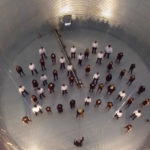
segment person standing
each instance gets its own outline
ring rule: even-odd
[[[100,89],[100,94],[102,91],[104,86],[103,83],[100,83],[98,86],[97,93]]]
[[[149,105],[150,101],[150,99],[148,98],[144,100],[143,101],[143,102],[139,104],[142,108],[143,107]]]
[[[80,139],[76,140],[74,138],[74,145],[76,145],[78,147],[82,147],[82,143],[84,139],[84,137],[82,137],[81,141]]]
[[[94,84],[95,80],[97,85],[100,75],[98,72],[94,74],[92,84],[93,82]]]
[[[51,107],[47,106],[45,109],[49,116],[49,114],[53,114],[52,113]]]
[[[131,75],[127,83],[125,84],[129,84],[129,87],[135,79],[135,75]]]
[[[108,95],[109,94],[109,96],[116,90],[115,86],[113,85],[109,85],[107,89],[108,90],[106,94]],[[109,93],[110,93],[110,94]]]
[[[99,63],[100,65],[103,58],[103,54],[104,55],[102,51],[100,51],[97,55],[97,59],[96,63],[100,62]]]
[[[71,110],[73,108],[75,108],[75,104],[76,104],[75,100],[72,99],[70,102],[70,106]]]
[[[95,104],[94,107],[99,107],[99,104],[100,106],[102,102],[101,99],[98,99]]]
[[[57,78],[58,81],[58,73],[54,68],[53,72],[54,82]]]
[[[88,59],[89,55],[89,49],[87,48],[84,53],[84,59]]]
[[[109,56],[112,52],[113,50],[111,46],[112,45],[108,45],[107,47],[106,45],[104,57],[107,55],[107,58],[109,58]]]
[[[125,74],[126,73],[126,69],[123,69],[120,73],[119,77],[118,78],[122,79],[122,78]]]
[[[34,112],[36,116],[37,116],[39,112],[42,113],[43,113],[42,108],[40,105],[34,105],[33,109],[32,107],[33,114]]]
[[[39,94],[41,100],[43,95],[43,97],[47,97],[44,95],[44,89],[42,88],[38,88],[37,91],[38,95]]]
[[[81,67],[83,59],[83,54],[81,52],[78,56],[78,63]]]
[[[24,74],[23,70],[21,66],[16,66],[16,70],[19,74],[21,78],[23,76],[21,75],[22,73],[25,77],[25,72]]]
[[[46,52],[45,48],[41,47],[39,50],[39,55],[40,53],[42,60],[44,57],[47,58],[46,53]]]
[[[89,75],[90,69],[91,71],[91,67],[92,66],[88,65],[87,66],[85,69],[86,75]]]
[[[41,81],[43,82],[43,86],[47,85],[48,84],[47,81],[47,76],[43,74],[41,76]]]
[[[74,80],[74,76],[70,76],[69,81],[71,86],[73,86]]]
[[[43,72],[43,70],[46,70],[45,63],[44,59],[42,57],[40,60],[41,67]]]
[[[58,113],[62,113],[63,111],[63,105],[62,104],[58,104],[57,107]]]
[[[32,82],[33,88],[36,90],[37,89],[39,85],[37,80],[33,79]]]
[[[79,116],[83,118],[84,116],[84,109],[79,108],[78,110],[77,108],[76,114],[76,118]]]
[[[126,106],[127,104],[127,108],[129,108],[130,105],[134,103],[134,98],[132,98],[130,97],[127,101]]]
[[[53,52],[51,55],[51,58],[53,65],[56,64],[56,56]]]
[[[26,116],[22,118],[23,123],[29,124],[29,120],[31,122],[33,121],[27,116]]]
[[[89,92],[92,91],[93,93],[93,89],[94,90],[96,85],[94,84],[96,83],[91,83],[89,88]]]
[[[76,47],[74,46],[72,46],[71,51],[71,58],[75,58],[76,51]]]
[[[34,95],[31,96],[31,100],[34,104],[38,104],[38,100],[36,96]]]
[[[146,87],[144,86],[140,86],[138,91],[137,92],[138,96],[139,95],[145,91],[146,89]]]
[[[135,110],[137,111],[134,111],[132,115],[129,117],[132,118],[133,121],[136,117],[137,118],[141,116],[141,111],[139,110]]]
[[[62,95],[66,94],[64,93],[68,94],[67,89],[68,89],[67,85],[63,84],[61,87]]]
[[[108,64],[107,68],[107,72],[110,72],[111,69],[113,69],[113,62],[112,61]]]
[[[132,126],[133,125],[129,124],[126,126],[122,128],[126,128],[128,130],[124,133],[127,133],[131,131],[132,130]]]
[[[68,77],[70,73],[70,77],[72,75],[72,71],[73,67],[70,63],[67,67],[67,75]]]
[[[115,61],[115,63],[118,63],[119,64],[124,55],[123,56],[123,52],[120,52],[120,54],[119,52]]]
[[[22,94],[23,97],[25,97],[24,93],[28,95],[30,94],[26,91],[25,87],[20,85],[18,90],[20,94]]]
[[[34,64],[32,63],[29,64],[29,68],[31,71],[32,75],[34,75],[34,70],[35,72],[36,73],[38,74],[38,71],[36,69]]]
[[[111,102],[107,102],[106,108],[104,109],[109,110],[113,107],[113,103]]]
[[[126,94],[125,91],[120,91],[117,98],[116,99],[116,100],[120,99],[120,103],[122,99],[125,98]]]
[[[112,75],[110,74],[109,73],[106,77],[106,81],[105,84],[109,83],[112,79]]]
[[[131,73],[132,76],[133,69],[136,67],[135,64],[131,64],[131,65],[128,72],[128,73],[132,72]]]
[[[88,105],[88,107],[90,102],[91,104],[91,98],[89,96],[85,98],[85,106]]]
[[[56,91],[54,91],[55,85],[54,83],[50,83],[48,84],[48,88],[50,92],[51,93]]]
[[[95,53],[96,55],[96,51],[98,47],[98,44],[96,40],[94,43],[93,41],[92,48],[92,53],[94,54]]]
[[[118,110],[118,112],[117,110],[114,116],[115,117],[117,118],[115,119],[119,119],[122,115],[122,110]]]
[[[64,68],[65,70],[65,59],[66,58],[62,57],[60,59],[60,69]]]

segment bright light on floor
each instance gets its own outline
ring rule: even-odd
[[[65,6],[63,7],[62,8],[62,12],[65,13],[72,11],[71,10],[69,6]]]

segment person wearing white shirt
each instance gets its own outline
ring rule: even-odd
[[[96,85],[99,79],[100,74],[97,72],[98,73],[94,74],[92,83],[94,83],[96,80]]]
[[[112,52],[113,50],[111,46],[112,45],[108,45],[107,47],[106,45],[104,57],[107,55],[107,58],[109,58],[109,56]]]
[[[67,85],[63,84],[61,87],[62,95],[66,94],[64,93],[68,94],[67,89],[68,89]]]
[[[119,119],[122,115],[122,110],[118,110],[117,112],[116,110],[116,113],[114,117],[116,117],[116,119]]]
[[[101,60],[103,59],[103,55],[104,55],[102,51],[100,51],[97,55],[97,59],[96,63],[100,62],[98,63],[101,64]]]
[[[23,97],[25,97],[24,93],[28,95],[30,94],[26,91],[24,86],[19,86],[19,89],[18,90],[20,94],[22,94]]]
[[[36,69],[34,64],[32,63],[29,64],[29,68],[31,71],[32,75],[34,75],[34,70],[38,75],[38,71]]]
[[[34,107],[32,109],[33,113],[37,116],[39,112],[42,113],[43,113],[42,108],[40,105],[34,105]]]
[[[60,69],[64,68],[65,70],[65,59],[66,58],[62,57],[60,59]]]
[[[45,97],[43,88],[38,88],[37,91],[38,95],[39,93],[40,99],[42,99],[42,96]]]
[[[125,91],[120,91],[117,98],[116,99],[116,100],[120,99],[120,103],[122,99],[125,98],[126,94]]]
[[[44,58],[47,58],[46,53],[46,52],[45,48],[41,47],[39,50],[39,54],[41,55],[41,59],[42,58],[46,57]],[[43,57],[43,56],[44,56],[44,57]]]
[[[76,51],[76,47],[74,46],[72,46],[71,51],[71,58],[75,58]]]
[[[132,118],[133,121],[136,117],[137,118],[141,116],[141,111],[139,110],[135,110],[137,111],[134,111],[132,115],[129,117]]]
[[[96,55],[96,51],[98,47],[98,44],[96,40],[94,43],[93,41],[92,48],[92,53],[95,53]]]
[[[78,56],[78,64],[81,66],[82,65],[83,55],[81,52]]]
[[[47,85],[48,84],[47,81],[47,76],[43,74],[41,76],[41,81],[43,82],[43,86]]]
[[[69,74],[72,75],[72,71],[73,67],[70,63],[67,67],[67,76],[69,76]]]
[[[88,107],[90,102],[91,104],[91,98],[89,96],[85,98],[85,106],[88,105]]]

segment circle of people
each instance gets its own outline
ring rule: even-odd
[[[100,76],[99,72],[98,72],[93,75],[93,80],[89,87],[89,92],[93,92],[96,87],[97,83],[98,84],[98,86],[96,91],[101,93],[104,87],[104,83],[100,83],[99,85],[98,82]],[[96,64],[100,64],[101,66],[102,59],[105,57],[109,58],[109,57],[113,50],[111,45],[107,45],[104,54],[102,51],[98,52],[97,57]],[[39,104],[38,102],[38,98],[34,95],[31,96],[31,101],[34,102],[34,107],[32,108],[33,114],[34,112],[37,117],[38,113],[43,113],[42,108]],[[55,92],[55,84],[51,82],[48,84],[47,80],[47,76],[44,74],[41,75],[41,80],[43,84],[43,86],[48,85],[48,88],[50,93]],[[32,82],[33,88],[38,91],[37,92],[39,96],[40,100],[41,99],[45,97],[44,93],[44,89],[41,87],[39,87],[39,84],[37,80],[33,79]],[[40,63],[41,65],[42,71],[46,70],[44,58],[47,58],[45,48],[41,47],[39,50],[39,54],[41,55]],[[75,79],[72,73],[73,69],[73,68],[72,64],[68,64],[67,69],[67,75],[69,78],[69,82],[72,87],[74,85]],[[89,49],[86,49],[83,55],[81,52],[77,57],[78,59],[78,63],[81,67],[83,60],[84,59],[88,59],[90,53]],[[129,79],[126,84],[130,86],[135,79],[135,75],[132,75],[134,68],[136,67],[135,64],[131,64],[129,68],[128,73],[132,73]],[[106,80],[105,84],[107,84],[112,80],[112,76],[110,72],[113,68],[113,62],[111,61],[107,66],[107,72],[110,73],[106,76]],[[112,84],[107,87],[107,92],[106,94],[110,96],[116,90],[115,86]],[[134,119],[140,117],[141,115],[141,110],[135,110],[130,117],[130,118]],[[39,73],[36,69],[35,64],[31,63],[29,65],[29,71],[30,69],[32,75],[34,75],[34,71],[37,75]],[[20,85],[18,90],[19,90],[20,95],[21,93],[24,98],[25,94],[29,94],[26,90],[24,86]],[[122,101],[122,99],[124,99],[126,95],[125,91],[120,91],[116,99],[117,100]],[[141,108],[150,104],[150,99],[146,97],[140,104]],[[68,89],[67,85],[63,84],[61,87],[62,95],[67,94],[68,94]],[[98,44],[96,40],[92,45],[92,54],[96,54],[96,53],[98,46]],[[124,55],[123,56],[123,52],[119,52],[117,56],[115,62],[119,64]],[[66,62],[64,57],[60,57],[60,69],[65,69],[65,62]],[[72,46],[70,52],[71,50],[71,59],[76,58],[76,47]],[[81,116],[79,117],[84,117],[84,109],[79,108],[77,111],[76,117]],[[18,72],[21,77],[25,74],[21,66],[16,66],[16,71]],[[128,109],[133,102],[134,104],[134,98],[131,97],[127,100],[126,105]],[[136,93],[140,95],[142,93],[146,90],[145,86],[141,85]],[[54,78],[54,81],[59,79],[58,76],[58,71],[54,69],[52,73]],[[126,69],[122,69],[118,77],[121,80],[126,73]],[[92,99],[88,95],[85,99],[85,106],[90,104]],[[118,110],[115,114],[116,119],[119,119],[122,115],[122,110]],[[132,130],[132,126],[133,125],[129,124],[123,127],[127,129],[125,133],[127,133]],[[56,56],[53,52],[51,55],[51,59],[54,66],[56,63]],[[106,108],[104,109],[109,110],[113,107],[113,102],[107,102]],[[63,105],[58,103],[57,108],[59,113],[63,113]],[[86,76],[87,74],[88,76],[91,70],[91,66],[89,64],[85,69]],[[28,124],[31,119],[27,116],[26,116],[22,118],[23,122]],[[74,143],[77,146],[82,146],[82,141],[84,140],[75,140]],[[76,104],[75,100],[71,100],[70,103],[70,107],[71,109],[75,108],[75,104]],[[101,99],[98,99],[95,104],[94,107],[99,107],[102,103]],[[49,106],[45,108],[45,109],[48,114],[52,114],[52,111],[50,106]]]

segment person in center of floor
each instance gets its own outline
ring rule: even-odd
[[[82,137],[82,139],[75,140],[74,138],[74,145],[76,145],[78,147],[82,147],[82,143],[84,139],[84,137]]]

